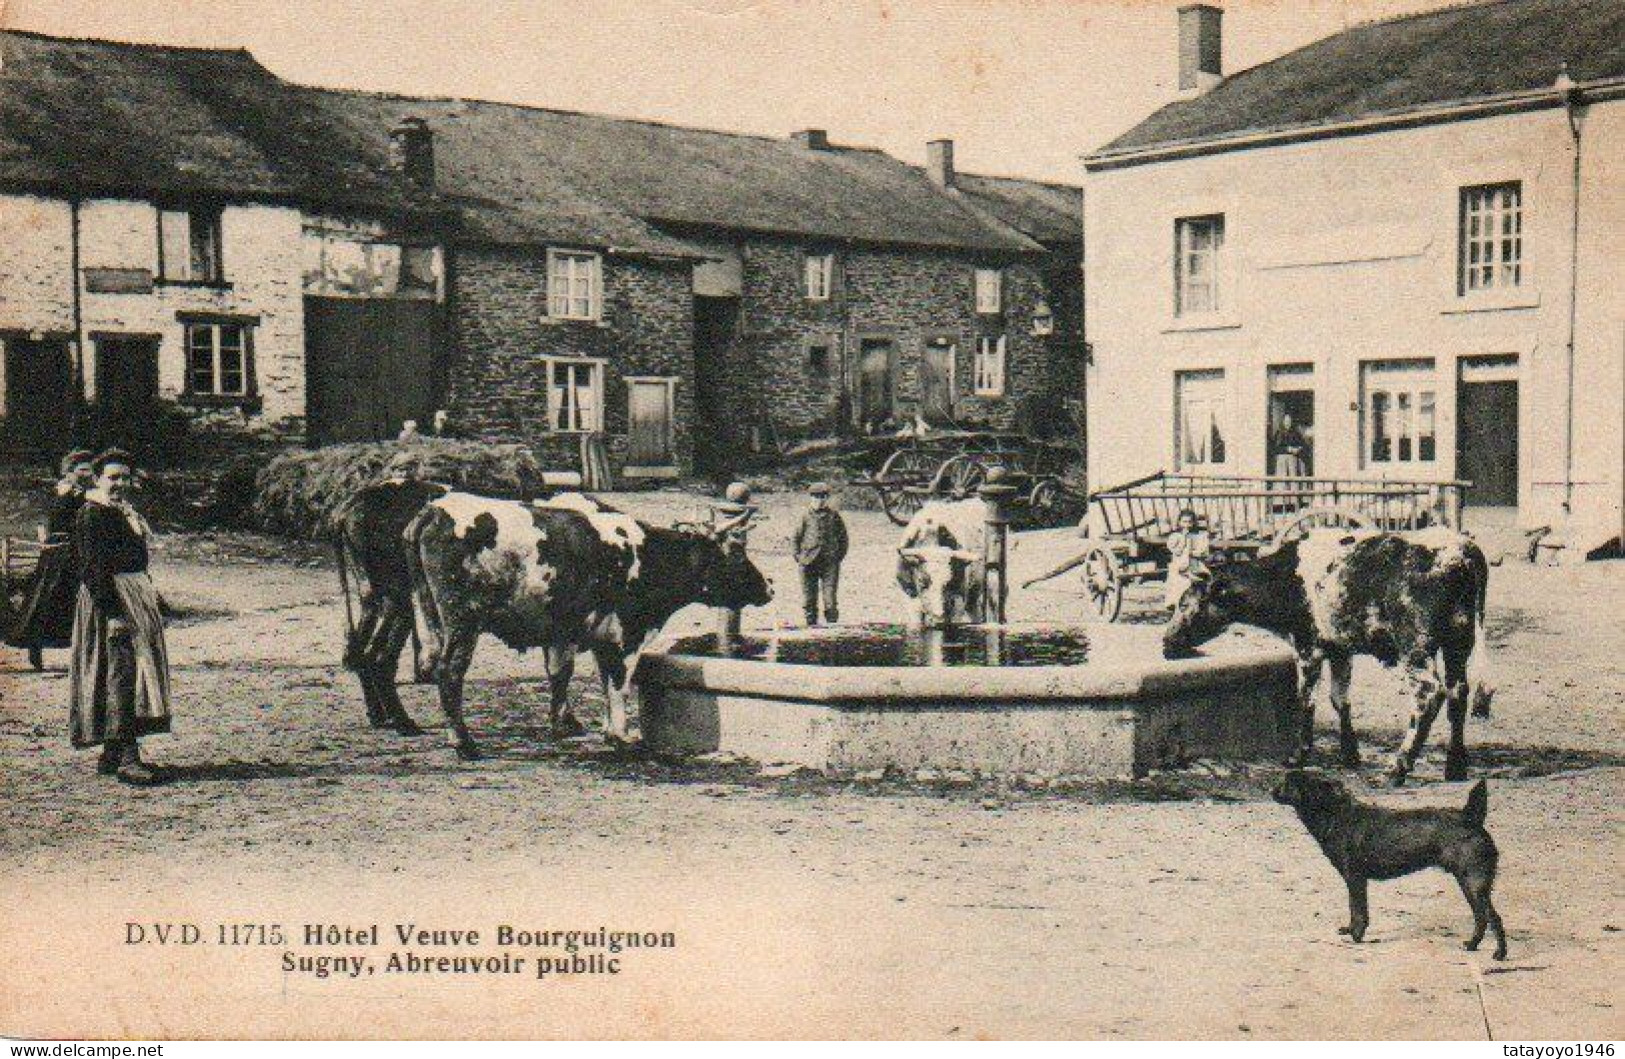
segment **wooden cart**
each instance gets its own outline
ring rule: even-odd
[[[1095,617],[1111,622],[1120,615],[1126,585],[1166,578],[1170,556],[1167,541],[1182,511],[1191,509],[1211,539],[1210,565],[1252,559],[1263,548],[1298,538],[1314,527],[1331,526],[1405,531],[1439,524],[1460,528],[1463,497],[1471,483],[1461,481],[1437,482],[1297,477],[1209,477],[1160,473],[1092,493],[1085,531],[1090,540],[1082,554],[1028,585],[1080,566],[1087,608]]]
[[[948,432],[904,440],[865,483],[877,489],[885,513],[896,525],[905,525],[930,500],[961,500],[973,495],[994,467],[1003,467],[1007,483],[1018,489],[1016,508],[1023,524],[1052,526],[1070,519],[1082,505],[1082,497],[1070,489],[1060,473],[1073,454],[1068,449],[1039,442],[1020,434],[973,432]]]

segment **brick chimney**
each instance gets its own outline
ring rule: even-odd
[[[806,150],[825,151],[831,149],[827,131],[823,129],[805,129],[794,132],[790,138]]]
[[[1191,96],[1202,95],[1222,81],[1221,33],[1222,9],[1206,4],[1189,4],[1178,9],[1179,29],[1179,58],[1178,89],[1182,95]]]
[[[954,162],[954,142],[950,139],[936,139],[927,142],[927,175],[934,184],[943,189],[955,187],[956,178]]]
[[[426,189],[433,189],[435,182],[435,161],[432,131],[422,117],[409,116],[402,119],[390,132],[389,165],[392,170],[402,174],[416,184]]]

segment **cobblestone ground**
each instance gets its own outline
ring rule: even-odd
[[[0,948],[16,956],[0,995],[0,1029],[12,1034],[368,1034],[1058,1035],[1144,1037],[1483,1037],[1619,1038],[1621,790],[1625,750],[1625,625],[1618,616],[1625,565],[1537,568],[1510,561],[1492,571],[1490,630],[1500,689],[1493,721],[1469,728],[1477,773],[1491,776],[1490,825],[1504,854],[1497,899],[1512,934],[1512,960],[1500,966],[1459,948],[1471,920],[1452,880],[1435,872],[1373,887],[1371,944],[1356,947],[1333,933],[1345,910],[1341,884],[1293,816],[1266,798],[1272,769],[1199,768],[1140,781],[1041,786],[779,776],[744,765],[667,765],[548,739],[538,663],[486,642],[470,683],[470,717],[493,759],[459,764],[440,732],[410,740],[366,728],[354,683],[336,664],[342,615],[335,576],[318,552],[240,537],[167,538],[155,574],[181,616],[171,632],[177,690],[176,734],[149,743],[175,782],[135,792],[93,775],[90,755],[65,746],[63,653],[36,675],[17,652],[0,653],[0,901],[27,914],[0,917]],[[126,921],[161,920],[315,922],[676,930],[679,948],[630,956],[623,974],[598,981],[341,979],[283,973],[280,949],[124,947]],[[891,579],[896,530],[873,512],[854,512],[842,610],[852,621],[896,620],[901,599]],[[1360,783],[1375,779],[1404,722],[1406,701],[1389,674],[1361,665],[1355,680],[1356,718],[1370,755]],[[799,614],[787,541],[798,505],[771,496],[753,545],[780,596],[747,625],[789,623]],[[1459,805],[1466,786],[1441,783],[1442,753],[1434,747],[1410,790],[1361,794],[1394,805]],[[1078,585],[1064,578],[1013,600],[1014,620],[1075,619]],[[1048,567],[1075,545],[1069,530],[1020,535],[1013,559],[1016,580]],[[695,502],[669,493],[621,497],[631,511],[658,520],[693,514]],[[425,725],[439,725],[428,688],[405,688],[408,707]],[[1129,621],[1158,621],[1154,591],[1130,597]],[[588,664],[574,691],[600,710]]]

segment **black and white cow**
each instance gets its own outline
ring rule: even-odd
[[[898,549],[897,582],[904,593],[915,601],[917,623],[933,628],[963,622],[981,623],[986,617],[986,503],[978,498],[950,502],[927,502],[905,526]]]
[[[462,717],[463,684],[480,634],[489,632],[514,649],[543,648],[551,687],[551,720],[558,731],[577,732],[582,728],[568,704],[568,689],[577,653],[592,650],[609,700],[609,735],[625,739],[627,662],[674,613],[692,603],[732,609],[766,604],[773,597],[768,582],[747,556],[741,535],[692,529],[655,529],[578,493],[535,504],[499,500],[452,491],[428,503],[405,530],[413,588],[426,629],[425,650],[459,754],[470,759],[480,756]]]
[[[1470,700],[1474,715],[1487,716],[1493,691],[1488,680],[1484,623],[1489,564],[1470,537],[1441,527],[1404,534],[1323,528],[1249,563],[1234,563],[1196,582],[1184,593],[1164,634],[1164,654],[1171,658],[1188,655],[1234,622],[1258,626],[1289,639],[1299,656],[1301,708],[1300,756],[1307,757],[1313,740],[1313,693],[1325,665],[1331,670],[1331,698],[1340,718],[1340,759],[1347,768],[1359,765],[1358,741],[1353,728],[1348,694],[1354,655],[1370,655],[1386,666],[1402,665],[1416,699],[1407,732],[1393,760],[1390,777],[1397,786],[1408,775],[1441,707],[1448,701],[1451,735],[1445,775],[1451,780],[1466,778],[1468,761],[1463,733]]]

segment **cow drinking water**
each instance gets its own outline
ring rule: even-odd
[[[551,689],[550,718],[558,731],[580,731],[566,696],[577,653],[589,649],[595,657],[609,703],[609,734],[618,739],[626,736],[625,699],[629,660],[674,613],[691,603],[731,609],[763,605],[773,598],[767,581],[746,554],[739,534],[694,528],[667,529],[648,526],[587,497],[567,495],[536,505],[451,492],[428,503],[404,531],[414,590],[426,631],[425,648],[459,755],[471,759],[480,755],[462,717],[463,682],[480,635],[489,631],[513,649],[543,648]]]
[[[905,594],[916,601],[918,623],[931,629],[964,622],[979,623],[986,619],[986,504],[977,498],[953,502],[931,502],[922,507],[905,527],[898,551],[897,582]]]
[[[1185,656],[1235,622],[1254,625],[1288,638],[1299,656],[1301,716],[1300,756],[1307,757],[1313,740],[1313,694],[1324,667],[1331,667],[1331,699],[1340,719],[1340,759],[1346,767],[1358,767],[1359,756],[1348,697],[1354,655],[1370,655],[1386,666],[1402,665],[1415,699],[1408,730],[1394,757],[1389,777],[1396,786],[1408,775],[1441,707],[1448,703],[1451,732],[1446,779],[1465,779],[1469,762],[1463,735],[1470,696],[1473,714],[1487,717],[1492,690],[1486,676],[1484,618],[1489,566],[1481,550],[1469,537],[1448,529],[1435,528],[1406,534],[1334,529],[1317,530],[1251,562],[1233,564],[1193,583],[1180,600],[1163,639],[1167,657]]]

